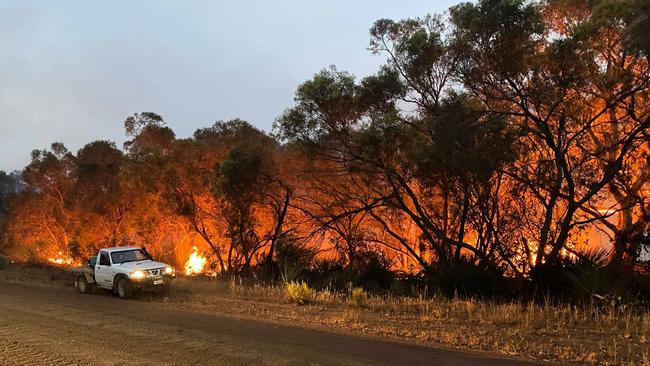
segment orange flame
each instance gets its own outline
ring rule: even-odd
[[[192,247],[193,251],[190,255],[185,265],[185,275],[193,275],[202,273],[204,269],[207,259],[199,253],[197,247]]]
[[[70,258],[65,256],[62,252],[58,252],[56,257],[52,258],[52,257],[48,258],[48,262],[58,266],[69,266],[74,264],[74,260]]]
[[[602,215],[610,215],[616,212],[616,210],[617,209],[609,207],[611,208],[598,208],[597,211]]]

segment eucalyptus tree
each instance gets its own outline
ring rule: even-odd
[[[169,127],[161,116],[152,112],[143,112],[127,117],[124,123],[125,132],[129,140],[124,143],[126,158],[120,173],[123,187],[129,192],[132,198],[131,213],[128,218],[129,236],[129,241],[136,243],[146,243],[147,247],[152,253],[170,263],[186,260],[179,257],[182,253],[184,243],[192,237],[193,231],[188,229],[185,221],[170,210],[164,195],[168,188],[165,184],[165,173],[173,164],[173,154],[175,146],[179,143],[173,130]]]
[[[636,118],[626,115],[626,122],[622,125],[618,118],[612,118],[636,109],[635,105],[647,91],[650,80],[645,56],[619,48],[614,49],[622,58],[603,57],[609,41],[622,38],[627,18],[615,13],[609,13],[607,22],[600,18],[614,2],[595,2],[595,9],[587,9],[583,16],[567,23],[568,31],[559,33],[552,22],[545,21],[543,4],[515,0],[501,1],[484,0],[474,4],[461,4],[451,9],[453,46],[459,58],[458,74],[464,86],[474,97],[481,100],[487,111],[505,117],[518,136],[515,144],[519,159],[505,170],[514,187],[513,194],[523,193],[521,212],[530,229],[526,232],[536,267],[558,260],[563,250],[570,249],[568,245],[573,230],[584,222],[579,218],[582,208],[590,204],[620,172],[627,158],[641,140],[647,137],[650,120],[647,116]],[[612,130],[619,131],[615,138],[608,134]],[[599,157],[609,157],[603,166]],[[613,68],[615,62],[619,62],[624,66]]]
[[[618,150],[609,148],[629,139],[637,126],[642,128],[637,138],[630,141],[627,151],[612,179],[608,181],[603,192],[598,194],[585,206],[580,207],[583,218],[579,221],[586,222],[593,220],[613,237],[612,265],[632,265],[641,252],[641,243],[650,224],[650,190],[650,173],[647,168],[650,157],[650,130],[646,124],[650,114],[650,89],[647,82],[649,72],[647,56],[646,37],[639,28],[650,25],[648,18],[650,3],[642,1],[625,2],[617,1],[580,2],[568,3],[560,1],[549,1],[545,8],[550,29],[556,33],[584,44],[591,49],[592,55],[601,71],[597,78],[592,79],[593,84],[591,88],[595,103],[609,95],[627,90],[629,95],[611,106],[600,120],[606,122],[590,129],[591,141],[598,153],[599,168],[603,170],[617,165]]]
[[[128,232],[123,224],[133,205],[133,198],[130,191],[124,186],[121,173],[125,160],[123,152],[116,148],[114,142],[99,140],[87,144],[79,150],[76,157],[75,182],[72,198],[77,209],[78,217],[84,221],[79,233],[79,239],[87,245],[94,245],[88,252],[101,246],[114,246],[122,244],[128,239],[124,235]]]
[[[76,157],[61,143],[53,143],[49,149],[37,150],[32,151],[30,162],[23,171],[23,178],[29,189],[17,199],[9,225],[9,236],[16,242],[24,246],[27,251],[39,249],[40,245],[47,244],[47,250],[40,254],[47,255],[61,251],[67,253],[79,229],[79,221],[72,200],[72,195],[76,181],[75,171],[77,164]],[[31,253],[27,255],[37,256],[38,253]]]
[[[365,212],[378,229],[372,240],[380,241],[383,234],[385,244],[407,253],[425,271],[431,270],[433,263],[450,264],[462,260],[461,251],[466,251],[486,265],[495,269],[494,249],[480,248],[467,240],[465,225],[469,225],[470,190],[491,177],[494,170],[508,154],[508,136],[502,129],[502,122],[476,110],[471,99],[452,91],[430,92],[418,103],[413,95],[420,92],[413,89],[400,70],[417,69],[408,65],[397,66],[389,64],[378,73],[357,83],[351,75],[332,68],[324,70],[298,88],[295,105],[276,121],[276,132],[284,140],[298,143],[321,161],[323,169],[314,173],[321,188],[320,197],[327,197],[330,201],[314,207],[309,213],[320,226],[335,228],[334,223]],[[398,108],[400,102],[412,102],[421,107],[413,113]],[[372,32],[379,37],[379,26],[399,32],[381,20]],[[427,61],[430,69],[438,67],[439,58],[432,58]],[[465,212],[456,216],[453,210],[464,207]],[[415,25],[408,23],[409,32]]]

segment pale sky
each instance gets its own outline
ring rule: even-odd
[[[374,21],[381,18],[399,19],[441,12],[460,0],[429,1],[419,0],[335,0],[129,1],[58,1],[0,0],[0,170],[22,169],[29,161],[31,150],[45,148],[55,141],[61,141],[73,152],[92,140],[109,139],[121,146],[124,140],[122,123],[127,115],[142,111],[153,111],[162,115],[179,137],[189,137],[197,128],[209,126],[216,121],[240,117],[267,131],[276,117],[286,108],[291,106],[296,86],[324,67],[333,64],[358,76],[364,76],[375,72],[384,59],[368,52],[368,30]]]

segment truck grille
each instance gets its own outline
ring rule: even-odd
[[[161,269],[153,269],[148,271],[151,276],[160,276],[162,274],[163,270]]]

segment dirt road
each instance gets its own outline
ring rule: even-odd
[[[0,281],[0,365],[520,365],[525,363],[474,354],[467,354],[331,333],[311,329],[295,328],[253,321],[238,320],[171,309],[163,303],[147,301],[125,301],[106,295],[79,295],[71,288],[48,288]]]

